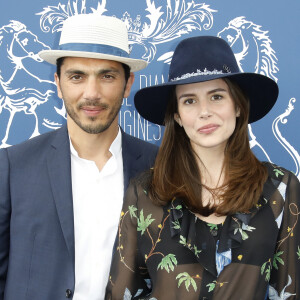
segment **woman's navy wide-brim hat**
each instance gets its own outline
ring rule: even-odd
[[[135,106],[140,115],[147,120],[156,124],[163,125],[170,92],[175,85],[188,84],[207,81],[222,78],[227,78],[237,83],[248,98],[250,102],[249,123],[254,122],[262,118],[271,110],[277,99],[279,91],[276,82],[266,76],[254,73],[242,73],[239,68],[233,52],[227,42],[220,38],[213,36],[201,36],[184,39],[179,43],[174,52],[169,71],[169,81],[166,83],[141,89],[136,94],[134,98]]]

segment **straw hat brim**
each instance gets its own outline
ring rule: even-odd
[[[147,61],[139,59],[136,59],[118,56],[100,53],[92,52],[77,51],[55,50],[43,50],[38,53],[41,58],[47,62],[51,64],[56,65],[56,62],[58,58],[65,57],[72,57],[89,58],[109,60],[116,61],[122,63],[123,63],[129,66],[131,71],[134,72],[144,69],[147,65]]]
[[[138,91],[135,96],[134,99],[135,106],[140,115],[147,120],[158,125],[164,125],[164,120],[170,93],[173,87],[177,85],[209,81],[210,80],[226,78],[230,79],[238,84],[248,98],[250,103],[249,123],[255,122],[264,117],[273,107],[277,99],[279,91],[278,87],[275,81],[265,76],[254,73],[234,73],[230,74],[205,75],[192,77],[180,80],[172,81],[158,85],[144,88]]]

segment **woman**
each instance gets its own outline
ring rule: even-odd
[[[153,169],[139,176],[128,188],[120,220],[118,248],[114,256],[105,299],[157,299],[162,300],[187,299],[300,299],[300,244],[299,203],[300,187],[298,180],[291,172],[272,164],[259,162],[250,150],[247,129],[248,122],[255,122],[267,114],[275,103],[278,95],[277,83],[266,77],[258,74],[240,72],[232,50],[224,40],[216,37],[203,36],[186,39],[180,42],[174,53],[169,72],[169,83],[140,90],[135,97],[135,104],[138,111],[144,118],[154,123],[165,125],[164,137]]]

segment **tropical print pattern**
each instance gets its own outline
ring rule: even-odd
[[[218,225],[205,223],[188,210],[182,199],[176,198],[163,207],[153,205],[147,194],[148,187],[151,177],[151,171],[143,174],[131,183],[126,195],[120,219],[117,250],[114,255],[105,299],[155,299],[159,300],[220,299],[224,300],[245,299],[263,300],[268,299],[300,299],[300,225],[299,221],[300,207],[300,184],[295,175],[284,169],[269,163],[265,163],[269,174],[259,202],[251,211],[227,216],[223,224]]]

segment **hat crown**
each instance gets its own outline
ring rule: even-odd
[[[64,21],[60,36],[60,41],[56,49],[47,50],[43,50],[38,53],[42,59],[52,64],[56,64],[58,59],[64,57],[75,57],[97,59],[110,60],[122,63],[128,65],[132,72],[139,71],[147,66],[147,61],[140,59],[130,58],[129,54],[128,31],[125,23],[115,17],[101,15],[100,13],[95,12],[90,14],[77,14],[68,18]]]
[[[129,54],[128,39],[128,34],[127,29],[125,23],[115,17],[105,16],[99,14],[93,13],[91,14],[85,14],[75,15],[70,17],[64,21],[60,39],[59,45],[72,44],[85,44],[104,45],[111,46],[116,48],[121,49]]]
[[[174,52],[169,71],[169,81],[175,81],[185,79],[191,77],[197,77],[203,75],[207,76],[211,75],[214,76],[220,74],[239,73],[240,71],[233,52],[228,44],[220,38],[211,36],[203,36],[199,37],[194,37],[183,40],[179,43]]]

